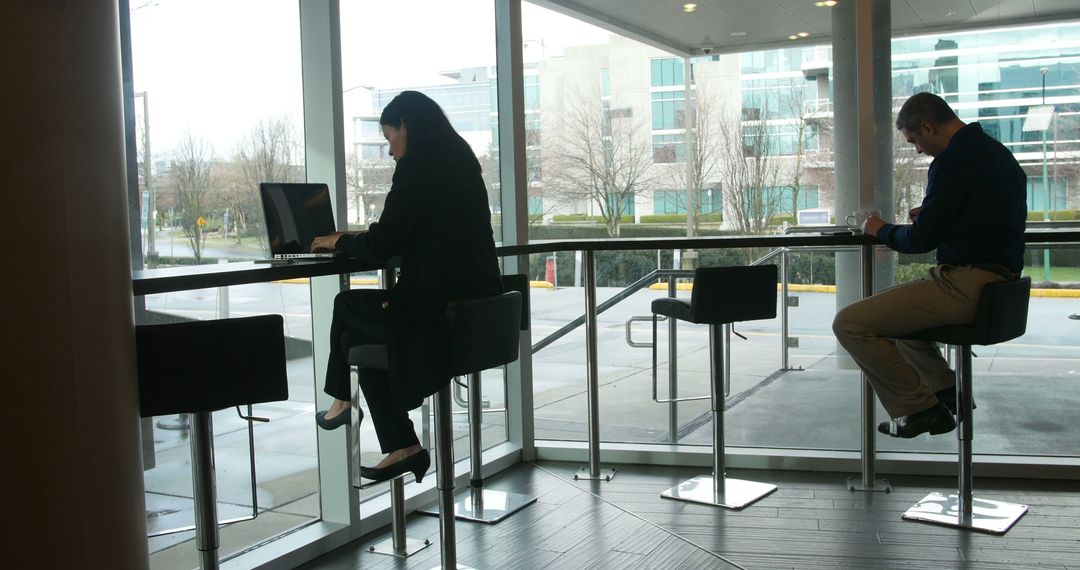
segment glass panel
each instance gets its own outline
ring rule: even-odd
[[[143,2],[131,4],[131,31],[142,222],[142,250],[148,267],[225,262],[267,256],[265,228],[256,186],[263,181],[302,181],[305,177],[302,120],[302,95],[298,12],[295,0],[232,0],[228,2]],[[290,400],[255,406],[255,414],[272,418],[269,424],[255,424],[259,518],[237,523],[221,534],[221,556],[226,558],[319,518],[316,443],[312,418],[314,393],[310,352],[311,326],[308,288],[301,284],[270,283],[153,296],[136,300],[139,324],[277,313],[285,315],[289,348]],[[151,533],[194,524],[187,424],[175,416],[143,420],[148,445],[144,450],[147,526]],[[213,413],[220,520],[251,514],[252,500],[248,453],[247,424],[231,409]],[[198,564],[193,531],[149,539],[152,568],[192,568]],[[258,12],[259,23],[252,26],[251,14]],[[192,41],[191,30],[199,29],[197,41]]]

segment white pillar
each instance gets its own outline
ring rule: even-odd
[[[147,568],[148,563],[135,356],[122,105],[118,9],[116,0],[65,2],[18,0],[6,7],[0,30],[0,47],[5,55],[5,89],[0,90],[0,107],[5,110],[0,156],[6,205],[0,231],[11,255],[3,278],[2,337],[6,407],[1,426],[7,460],[5,514],[12,547],[6,550],[5,566],[15,568]]]
[[[889,6],[886,0],[874,0],[866,2],[843,3],[832,9],[833,53],[835,183],[834,219],[841,225],[849,212],[878,209],[889,220],[892,200],[891,179],[891,66]],[[862,294],[860,253],[838,253],[836,261],[837,310],[859,299]],[[879,289],[884,279],[892,280],[890,268],[877,271],[875,286]],[[887,265],[880,256],[875,265]],[[854,365],[841,359],[841,364]]]
[[[521,13],[521,0],[497,0],[495,4],[496,32],[496,52],[498,87],[499,146],[501,199],[501,240],[504,245],[528,244],[528,207],[525,141],[524,100]],[[533,419],[531,331],[522,331],[519,341],[519,359],[506,367],[507,402],[509,407],[508,436],[510,441],[522,447],[524,460],[535,459]],[[503,270],[505,274],[529,273],[528,255],[503,258]]]

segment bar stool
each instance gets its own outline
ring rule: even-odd
[[[673,298],[659,298],[652,301],[654,347],[653,370],[654,382],[656,374],[656,319],[658,315],[699,324],[709,324],[711,368],[711,406],[713,430],[713,475],[697,476],[661,493],[661,497],[737,509],[741,509],[775,490],[776,485],[730,478],[725,475],[724,406],[729,389],[725,367],[726,341],[724,329],[734,322],[775,318],[777,313],[776,298],[778,271],[775,265],[759,266],[702,268],[695,270],[693,291],[690,301]],[[667,400],[676,401],[702,398],[702,397]]]
[[[447,330],[450,341],[450,375],[457,377],[504,365],[517,359],[522,300],[519,292],[511,291],[492,297],[450,302],[447,307]],[[437,483],[439,500],[440,540],[442,568],[460,568],[456,562],[456,534],[454,524],[454,479],[452,401],[449,383],[436,393],[434,413],[435,425]],[[386,345],[362,345],[349,350],[349,362],[365,367],[387,366]],[[404,535],[404,503],[402,490],[402,497],[391,496],[393,515],[393,539]]]
[[[898,338],[902,340],[921,340],[941,343],[959,348],[956,366],[956,384],[958,456],[958,493],[952,494],[932,492],[902,514],[902,519],[920,521],[999,534],[1005,534],[1028,510],[1028,505],[973,498],[972,449],[973,430],[972,381],[972,345],[991,345],[1017,338],[1025,333],[1031,285],[1030,277],[1020,279],[991,283],[984,286],[980,295],[973,324],[962,326],[943,326],[918,332]]]
[[[482,408],[481,375],[479,371],[468,374],[468,412],[470,447],[470,473],[469,491],[456,501],[454,506],[455,517],[461,520],[494,524],[537,501],[537,497],[522,494],[484,489],[481,428],[482,424]],[[529,328],[530,311],[528,299],[529,287],[528,276],[521,274],[501,276],[504,290],[518,292],[521,296],[521,310],[519,330],[523,331]],[[425,514],[437,516],[440,511],[436,503],[417,511]]]
[[[219,544],[212,416],[213,411],[241,405],[288,400],[288,390],[283,319],[279,314],[252,317],[136,327],[137,365],[139,383],[140,415],[146,417],[184,413],[191,414],[191,460],[194,494],[196,543],[202,569],[219,568],[218,550]],[[244,420],[265,422],[269,419],[241,415]]]

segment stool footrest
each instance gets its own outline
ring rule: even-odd
[[[971,521],[961,521],[959,514],[957,494],[946,495],[939,492],[932,492],[906,511],[902,516],[903,519],[967,529],[994,534],[1004,534],[1029,510],[1027,505],[972,497]]]
[[[714,477],[710,474],[695,477],[661,493],[661,497],[676,500],[719,506],[738,510],[744,508],[776,490],[777,485],[724,477],[724,490],[719,493],[714,493]]]

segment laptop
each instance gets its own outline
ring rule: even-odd
[[[283,261],[325,259],[339,257],[339,252],[311,253],[311,245],[315,237],[329,234],[336,231],[328,186],[324,184],[308,183],[261,183],[259,187],[271,257],[268,261]]]

